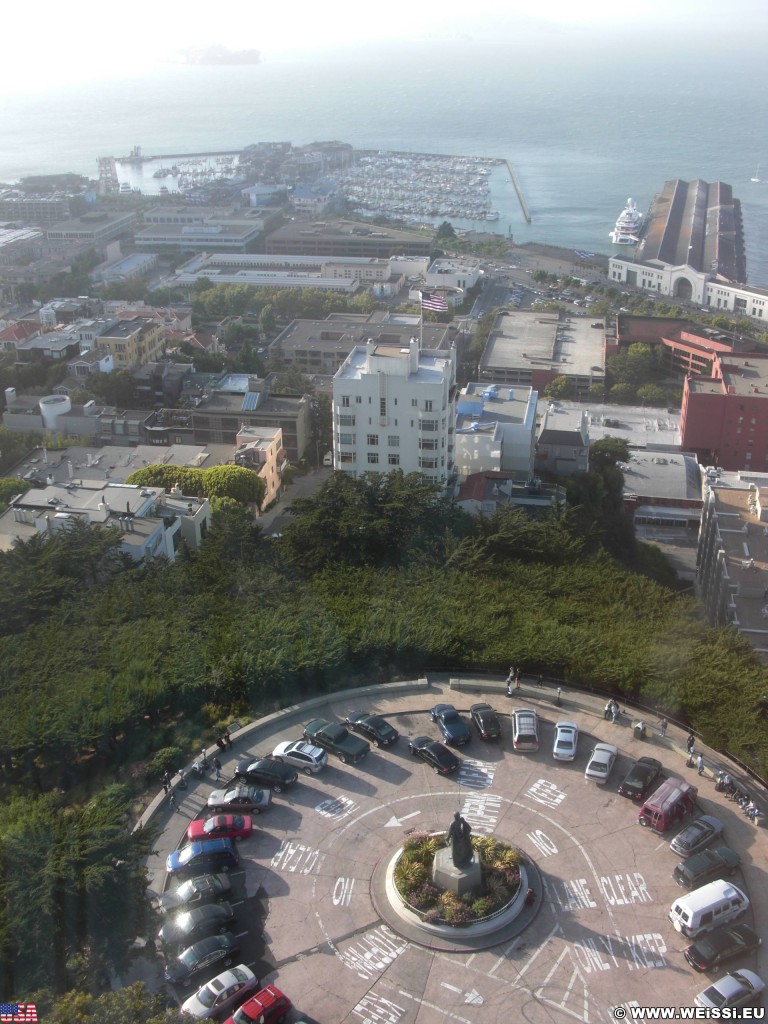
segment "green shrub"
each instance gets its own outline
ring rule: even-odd
[[[178,770],[179,766],[183,765],[187,759],[183,751],[179,747],[171,746],[159,749],[146,766],[146,775],[148,780],[157,781],[161,779],[165,771],[169,771],[173,776]]]

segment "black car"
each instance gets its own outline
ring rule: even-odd
[[[725,845],[721,847],[706,849],[683,860],[674,868],[673,877],[677,884],[688,890],[696,889],[711,881],[718,879],[723,879],[734,874],[740,865],[740,856]]]
[[[701,972],[711,970],[725,961],[751,952],[761,944],[761,939],[752,928],[743,923],[719,928],[703,935],[684,951],[685,958],[694,969]]]
[[[298,774],[295,769],[272,757],[263,757],[254,759],[243,760],[239,762],[235,772],[235,778],[253,784],[270,788],[277,793],[296,782]]]
[[[366,741],[352,735],[341,723],[316,718],[305,725],[303,735],[305,740],[337,756],[342,763],[357,763],[365,757],[370,750],[370,744]]]
[[[164,973],[166,981],[175,984],[185,984],[191,982],[200,972],[211,968],[228,967],[239,958],[240,948],[234,937],[229,931],[202,939],[187,948],[176,957],[168,960]]]
[[[641,757],[632,767],[618,788],[618,793],[637,801],[644,800],[655,784],[663,778],[662,771],[662,764],[656,759],[649,757]]]
[[[345,725],[349,726],[352,730],[361,733],[374,742],[379,747],[391,745],[399,739],[399,732],[381,716],[373,714],[368,714],[362,711],[353,711],[345,719]]]
[[[497,714],[493,708],[487,703],[483,702],[470,705],[470,717],[477,729],[482,739],[496,739],[500,737],[501,733],[501,724]]]
[[[159,898],[159,909],[166,913],[176,910],[188,909],[229,898],[231,891],[231,883],[226,874],[208,874],[189,879],[181,884],[178,888],[166,891]]]
[[[159,941],[165,946],[185,947],[197,940],[217,932],[224,933],[235,919],[235,914],[229,902],[220,902],[206,905],[177,913],[163,925],[158,934]]]
[[[419,736],[409,741],[409,751],[415,756],[419,757],[423,760],[439,774],[450,774],[458,769],[461,764],[461,760],[441,742],[434,740],[427,736]]]

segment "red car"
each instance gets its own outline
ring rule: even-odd
[[[283,1021],[288,1012],[292,1009],[292,1002],[282,991],[271,985],[261,990],[247,1001],[226,1020],[224,1024],[278,1024]]]
[[[253,829],[251,816],[235,814],[223,814],[205,819],[198,819],[190,823],[187,830],[187,838],[191,843],[207,839],[221,838],[242,839],[251,836]]]

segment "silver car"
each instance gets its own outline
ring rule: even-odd
[[[287,763],[309,775],[317,773],[326,765],[328,760],[327,753],[320,747],[301,740],[282,742],[276,746],[272,754],[273,758]]]

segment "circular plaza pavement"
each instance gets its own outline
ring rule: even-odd
[[[694,996],[712,980],[691,971],[681,952],[687,944],[666,919],[669,907],[681,891],[671,876],[677,860],[665,838],[637,825],[637,805],[617,794],[617,786],[636,757],[653,755],[664,764],[665,772],[698,783],[700,811],[715,814],[725,823],[725,841],[742,856],[734,882],[748,893],[753,906],[745,920],[761,931],[768,907],[764,883],[765,834],[714,789],[713,771],[723,762],[705,750],[706,775],[700,779],[686,764],[683,733],[671,728],[665,739],[653,728],[646,740],[636,739],[627,716],[617,726],[604,720],[601,701],[563,692],[563,707],[554,707],[554,689],[526,686],[510,700],[499,682],[474,683],[472,693],[443,678],[340,694],[242,730],[223,767],[226,778],[245,754],[268,754],[280,740],[301,738],[302,723],[316,717],[342,718],[355,708],[386,715],[402,735],[394,747],[373,750],[358,766],[344,765],[330,755],[328,767],[275,797],[268,813],[255,819],[255,835],[240,845],[241,866],[233,875],[244,963],[289,994],[302,1018],[322,1024],[487,1024],[611,1021],[618,1006],[692,1006]],[[376,888],[382,869],[410,830],[445,830],[458,809],[478,834],[491,832],[521,848],[541,873],[538,907],[489,949],[474,949],[457,928],[454,942],[429,941],[380,911]],[[457,752],[464,762],[458,774],[443,778],[408,753],[407,738],[425,733],[440,738],[427,713],[436,702],[452,702],[463,713],[476,700],[488,700],[502,716],[502,742],[472,741]],[[163,889],[165,854],[177,845],[189,820],[204,814],[205,801],[214,784],[211,777],[175,794],[181,803],[174,814],[162,805],[164,832],[150,866],[155,890]],[[540,715],[540,749],[535,755],[512,752],[510,713],[514,706],[534,707]],[[606,787],[585,782],[584,767],[596,741],[616,744],[621,754]],[[551,758],[555,722],[574,720],[581,731],[576,761],[562,764]],[[746,965],[768,979],[765,943],[757,954],[728,964],[713,976]]]

